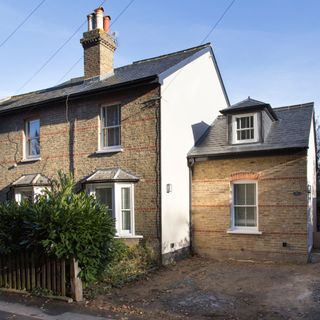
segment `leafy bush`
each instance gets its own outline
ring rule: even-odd
[[[43,195],[38,197],[37,202],[24,201],[21,205],[11,202],[0,205],[0,253],[14,252],[22,249],[43,250],[49,255],[64,259],[76,258],[81,269],[80,276],[85,284],[89,283],[97,279],[98,275],[104,270],[107,263],[113,259],[115,227],[114,221],[104,205],[97,203],[94,198],[83,193],[74,193],[74,183],[73,178],[60,172],[59,179],[53,181],[51,189],[45,191]]]
[[[126,283],[134,280],[147,274],[151,268],[156,265],[156,257],[153,250],[146,244],[142,245],[137,245],[132,247],[128,247],[118,240],[115,251],[115,256],[111,263],[107,267],[103,275],[103,280],[104,284],[111,286],[120,286]]]
[[[19,205],[15,202],[0,203],[0,254],[8,254],[16,252],[20,249],[24,239],[25,217],[28,211],[29,204],[26,200]]]

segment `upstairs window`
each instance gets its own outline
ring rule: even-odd
[[[101,112],[101,149],[114,149],[119,147],[121,143],[120,140],[121,129],[120,120],[120,105],[113,105],[111,106],[102,107]]]
[[[233,115],[233,143],[238,143],[257,142],[258,140],[257,118],[257,113],[252,113],[254,114],[237,115]]]
[[[33,119],[35,120],[30,120],[26,122],[25,133],[25,154],[27,159],[38,158],[39,158],[40,154],[40,120],[38,119]]]

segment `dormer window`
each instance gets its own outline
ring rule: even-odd
[[[257,142],[258,140],[258,134],[257,117],[257,113],[252,113],[248,114],[244,114],[234,115],[232,116],[233,132],[233,143],[244,143]]]

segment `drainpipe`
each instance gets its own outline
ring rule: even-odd
[[[188,166],[189,170],[189,241],[190,253],[194,252],[193,251],[193,243],[192,239],[193,235],[192,228],[193,224],[192,223],[192,181],[193,167],[195,162],[195,158],[188,158],[187,161]]]

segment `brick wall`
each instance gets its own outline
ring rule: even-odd
[[[290,155],[276,155],[220,160],[211,160],[200,162],[196,162],[193,169],[192,198],[193,245],[196,253],[222,259],[230,258],[247,259],[307,261],[307,195],[306,154],[303,152]],[[258,179],[258,220],[260,235],[232,234],[226,232],[230,228],[231,214],[231,181],[238,179]],[[283,242],[287,242],[287,247],[282,246]],[[298,191],[301,195],[293,195]]]
[[[73,171],[77,182],[97,169],[119,167],[139,177],[140,181],[135,186],[135,212],[136,234],[141,234],[155,246],[159,246],[157,238],[159,231],[157,227],[157,221],[159,214],[157,203],[159,199],[159,187],[157,175],[158,157],[157,152],[158,148],[156,136],[158,111],[158,101],[147,104],[143,103],[159,95],[159,90],[157,86],[135,90],[78,100],[69,100],[67,113],[70,124],[66,123],[66,105],[65,101],[59,104],[49,104],[44,106],[0,117],[0,201],[5,200],[10,184],[23,174],[34,173],[41,173],[49,177],[55,177],[60,169],[66,172]],[[123,152],[99,155],[95,154],[98,148],[98,122],[101,104],[121,103],[121,141],[124,148]],[[21,162],[23,155],[23,135],[25,120],[31,117],[40,118],[41,161],[25,163]],[[13,167],[16,160],[18,167]]]

